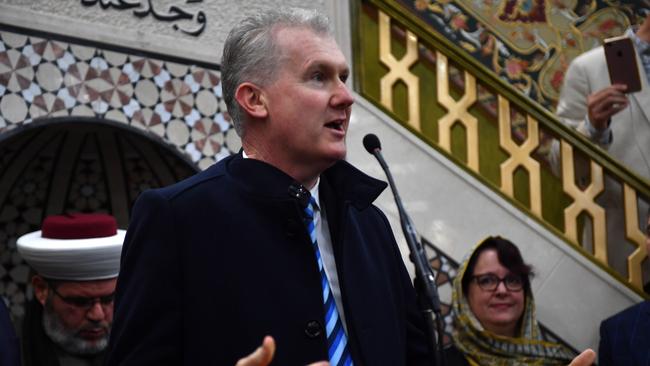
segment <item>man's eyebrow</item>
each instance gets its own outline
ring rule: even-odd
[[[315,60],[309,63],[308,62],[307,70],[321,69],[332,70],[336,70],[345,73],[349,73],[350,69],[348,65],[346,63],[345,65],[340,71],[339,69],[339,65],[337,64],[325,61],[317,60]]]

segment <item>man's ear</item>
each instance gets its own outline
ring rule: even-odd
[[[266,107],[265,99],[261,88],[254,84],[249,82],[245,82],[240,84],[235,92],[235,100],[240,104],[241,109],[245,110],[248,115],[255,118],[266,118],[268,115],[268,111]]]
[[[39,275],[34,275],[31,280],[34,291],[34,295],[39,302],[43,307],[49,294],[49,285],[43,277]]]

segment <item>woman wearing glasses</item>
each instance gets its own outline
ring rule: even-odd
[[[453,333],[454,345],[447,349],[446,354],[448,365],[567,365],[575,355],[572,351],[561,345],[543,341],[535,317],[535,310],[530,281],[533,274],[530,266],[525,263],[517,247],[509,241],[500,237],[489,237],[477,245],[466,260],[461,265],[454,281],[452,300],[455,328]]]

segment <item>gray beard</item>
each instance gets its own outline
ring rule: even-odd
[[[75,355],[94,355],[102,351],[107,347],[109,338],[109,332],[101,339],[91,342],[79,337],[77,334],[80,330],[71,329],[67,329],[63,324],[58,315],[53,311],[49,302],[46,302],[43,313],[43,327],[46,334],[52,341],[66,352]]]

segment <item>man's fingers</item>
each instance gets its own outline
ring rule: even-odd
[[[598,129],[602,129],[606,128],[608,122],[612,116],[628,106],[628,100],[626,95],[622,91],[626,89],[624,85],[617,84],[600,90],[588,96],[587,101],[589,119],[593,126]]]
[[[588,97],[588,105],[593,106],[602,105],[614,103],[627,103],[628,100],[625,94],[620,93],[616,92],[617,93],[607,93],[603,94],[595,95]]]
[[[572,360],[572,362],[568,365],[571,366],[588,366],[593,364],[596,358],[596,355],[594,351],[590,349],[586,349],[586,350],[582,352],[582,353]]]
[[[627,99],[623,99],[621,100],[608,100],[604,103],[595,108],[594,109],[594,114],[600,114],[607,118],[627,107],[628,103]]]
[[[611,86],[600,90],[588,96],[588,105],[595,105],[609,103],[619,103],[627,100],[627,98],[623,91],[613,86]]]
[[[627,86],[622,84],[614,84],[616,85],[611,85],[602,89],[599,90],[594,93],[590,94],[595,98],[603,98],[608,95],[624,95],[625,92],[627,88]]]
[[[237,362],[236,366],[267,366],[271,361],[273,357],[275,350],[275,344],[274,339],[270,336],[266,336],[263,341],[262,345],[259,347],[252,353],[246,357],[241,359]]]
[[[262,346],[263,352],[263,365],[266,365],[270,363],[273,358],[275,351],[276,347],[274,339],[270,336],[265,336]]]

